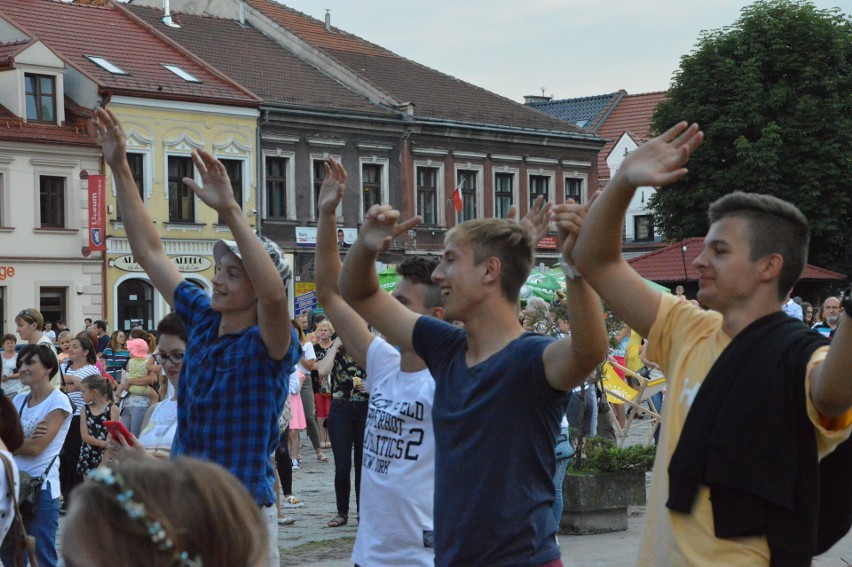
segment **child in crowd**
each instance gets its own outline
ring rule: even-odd
[[[150,386],[157,384],[158,367],[153,358],[148,354],[149,344],[141,338],[127,340],[127,346],[131,356],[128,361],[126,378],[120,385],[117,395],[121,396],[125,388],[130,395],[148,396],[152,404],[160,400],[156,390]]]
[[[113,404],[112,387],[110,381],[101,376],[94,375],[84,378],[81,382],[83,399],[85,403],[84,414],[85,420],[80,419],[80,430],[83,443],[77,464],[77,471],[81,476],[85,476],[98,467],[104,456],[104,451],[107,446],[108,435],[103,423],[108,420],[117,421],[119,417],[118,407]]]

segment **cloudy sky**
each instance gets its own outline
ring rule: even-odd
[[[559,99],[608,93],[623,88],[632,94],[666,89],[682,55],[692,50],[702,30],[717,29],[735,22],[748,0],[358,0],[278,0],[317,19],[323,19],[326,7],[331,9],[332,24],[415,61],[520,102],[524,95],[545,93]],[[852,0],[813,0],[818,8],[838,7],[847,14],[852,13]]]

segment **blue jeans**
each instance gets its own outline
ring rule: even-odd
[[[561,519],[563,508],[563,483],[566,470],[570,460],[570,458],[566,459],[561,459],[556,461],[556,471],[554,477],[554,483],[556,491],[554,503],[552,507],[552,513],[553,513],[557,523],[557,532],[561,523]]]
[[[335,466],[335,476],[334,481],[337,510],[337,514],[344,517],[348,517],[351,488],[350,477],[353,461],[352,457],[354,448],[355,480],[356,506],[360,498],[360,484],[363,449],[368,403],[364,401],[351,401],[340,399],[333,399],[327,421],[329,438],[332,444]]]
[[[656,409],[656,413],[661,414],[662,410],[663,402],[663,392],[658,392],[651,397],[652,400]],[[654,433],[654,442],[657,446],[661,427],[661,424],[659,424],[656,429]]]
[[[567,417],[570,427],[575,429],[584,437],[593,437],[597,435],[598,410],[598,406],[595,388],[592,384],[591,386],[586,386],[582,396],[578,393],[572,391],[569,400],[567,411]]]
[[[42,490],[36,516],[33,520],[25,523],[28,535],[34,536],[36,541],[36,558],[40,567],[56,567],[58,563],[58,557],[55,545],[59,522],[59,512],[60,502],[59,498],[51,499],[51,493],[50,482],[47,482]],[[0,557],[4,565],[10,566],[14,565],[14,547],[3,551]],[[28,559],[24,553],[24,564],[29,565]]]

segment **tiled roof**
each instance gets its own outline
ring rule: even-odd
[[[66,121],[61,125],[33,122],[26,122],[0,104],[0,141],[7,142],[37,143],[70,145],[97,146],[96,140],[87,134],[86,123],[88,112],[65,96],[65,105]]]
[[[0,43],[0,69],[2,69],[10,67],[13,61],[15,55],[22,51],[34,41],[30,40],[22,40],[20,41],[5,43]]]
[[[603,117],[606,111],[624,95],[625,91],[621,90],[614,93],[578,98],[554,100],[529,104],[531,107],[576,125],[589,131],[593,131]]]
[[[598,155],[598,165],[599,183],[605,183],[611,177],[606,161],[616,143],[624,133],[628,133],[638,145],[649,139],[649,133],[652,116],[658,104],[666,98],[666,91],[627,95],[622,98],[609,116],[605,119],[596,132],[600,137],[609,140]]]
[[[252,107],[259,105],[259,100],[228,79],[217,75],[191,56],[159,37],[114,6],[94,6],[50,0],[1,0],[0,5],[0,18],[7,19],[29,35],[40,40],[66,62],[112,94]],[[103,56],[129,74],[115,75],[88,60],[84,55]],[[163,63],[176,65],[199,79],[201,83],[187,82],[162,66]]]
[[[247,4],[315,48],[322,51],[373,86],[388,94],[400,103],[411,102],[415,104],[414,117],[418,118],[578,133],[580,129],[521,104],[399,56],[381,47],[334,27],[328,32],[323,22],[270,0],[247,0]]]
[[[373,104],[303,61],[251,26],[242,26],[235,20],[185,14],[173,14],[173,19],[182,27],[173,29],[161,23],[162,10],[131,5],[126,5],[129,11],[157,30],[243,85],[265,101],[303,108],[351,111],[362,113],[396,115],[397,113]]]
[[[675,242],[662,249],[627,260],[631,267],[644,278],[657,282],[673,282],[694,281],[698,280],[698,272],[692,266],[692,261],[703,251],[704,237],[692,237],[680,242]],[[844,275],[830,270],[807,264],[800,281],[841,281],[847,279]],[[685,251],[681,251],[683,246],[687,247]]]

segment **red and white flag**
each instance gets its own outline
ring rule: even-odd
[[[461,214],[463,209],[463,199],[461,191],[461,185],[455,189],[452,195],[452,200],[455,206],[457,214]]]

